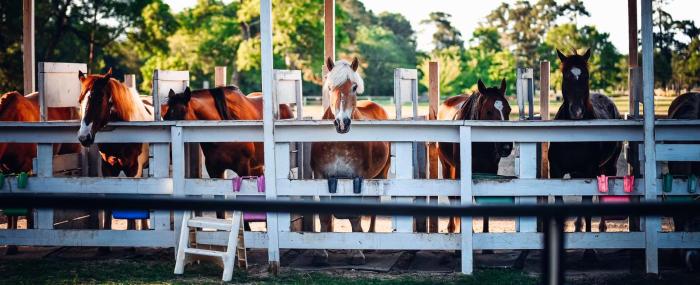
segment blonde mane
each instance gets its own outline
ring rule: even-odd
[[[351,63],[345,60],[337,60],[335,64],[331,71],[328,73],[324,82],[323,91],[325,93],[343,84],[348,80],[349,80],[357,85],[356,93],[361,94],[364,92],[364,84],[363,80],[357,72],[352,69]]]

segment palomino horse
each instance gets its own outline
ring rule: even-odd
[[[210,89],[191,91],[188,86],[183,93],[176,94],[172,89],[169,93],[167,105],[162,106],[164,119],[169,120],[262,120],[262,94],[258,92],[245,96],[237,86],[229,86]],[[226,169],[230,169],[240,176],[258,176],[263,175],[264,156],[262,143],[242,142],[218,142],[216,143],[200,143],[205,159],[205,163],[209,176],[215,178],[223,178]],[[279,104],[280,119],[288,119],[293,117],[291,109],[287,104]]]
[[[390,162],[390,144],[386,142],[317,142],[311,144],[311,166],[315,178],[387,178]],[[379,105],[370,101],[357,101],[357,94],[361,94],[364,89],[364,83],[357,71],[359,64],[358,58],[354,58],[351,64],[343,59],[334,63],[331,58],[327,58],[326,63],[328,73],[323,86],[323,92],[329,94],[330,105],[323,115],[323,119],[333,119],[336,131],[341,134],[348,133],[352,120],[386,120],[388,117],[384,109]],[[337,218],[350,220],[353,232],[362,232],[361,216],[336,216]],[[361,250],[352,250],[351,255],[351,264],[363,264],[366,260]],[[331,231],[332,215],[320,215],[322,231]],[[324,250],[315,252],[314,261],[318,263],[327,263],[328,253]]]
[[[505,96],[506,86],[506,80],[502,79],[500,87],[486,87],[479,78],[477,86],[479,90],[471,95],[461,95],[448,98],[439,109],[438,120],[493,120],[502,121],[509,120],[511,109]],[[497,174],[500,158],[509,156],[512,150],[512,143],[495,143],[482,142],[473,144],[471,165],[474,173]],[[438,147],[439,156],[443,167],[444,178],[459,179],[460,175],[460,165],[459,144],[439,142]],[[451,217],[448,226],[448,232],[455,232],[460,226],[460,217]],[[484,232],[489,232],[488,218],[484,216],[483,225]]]
[[[696,92],[690,92],[681,95],[673,100],[668,111],[668,119],[695,120],[700,119],[700,93]],[[685,176],[690,175],[700,176],[700,162],[668,162],[669,173],[673,175],[681,175]],[[700,218],[696,217],[682,217],[678,216],[673,218],[675,231],[696,231],[700,230]],[[700,269],[700,255],[697,250],[685,250],[683,258],[687,268],[691,271],[695,271]],[[692,142],[672,142],[675,143],[694,143]]]
[[[27,122],[39,122],[40,116],[38,98],[38,93],[33,93],[25,96],[15,91],[3,94],[0,98],[0,121]],[[37,156],[37,145],[29,143],[0,143],[0,172],[8,174],[24,172],[32,173],[32,160]],[[69,120],[78,118],[78,114],[71,108],[48,108],[47,113],[49,120]],[[54,154],[61,154],[76,153],[80,151],[80,146],[76,144],[54,144],[53,149]],[[8,217],[8,228],[16,228],[17,224],[17,217]],[[12,246],[6,251],[9,255],[16,251],[16,247]],[[27,217],[29,228],[31,223],[31,217]]]
[[[112,77],[111,67],[105,75],[86,75],[79,71],[79,78],[81,82],[81,94],[79,100],[81,107],[81,125],[77,135],[78,139],[83,146],[87,147],[93,144],[96,135],[108,122],[131,121],[153,121],[153,108],[147,105],[140,99],[137,91],[128,87]],[[116,177],[123,171],[127,177],[141,177],[144,168],[148,162],[149,148],[148,143],[99,143],[98,148],[102,161],[102,170],[103,176]],[[106,218],[105,228],[111,228],[111,218]],[[147,229],[146,221],[142,220],[142,226]],[[111,217],[109,211],[106,216]]]
[[[587,62],[591,53],[589,48],[584,55],[573,54],[567,57],[557,50],[557,54],[561,62],[563,103],[555,116],[555,120],[582,120],[605,119],[620,119],[620,115],[613,101],[604,95],[596,93],[590,95],[589,86],[589,72]],[[562,178],[568,173],[571,178],[591,178],[601,175],[613,176],[617,174],[616,164],[622,149],[622,142],[551,142],[549,148],[550,178]],[[591,232],[591,217],[587,216],[585,220],[585,231]],[[582,231],[582,218],[578,217],[576,223],[576,231]],[[584,202],[592,202],[592,197],[583,197]],[[593,258],[592,251],[587,251],[586,258]],[[558,202],[562,201],[562,197],[556,197]],[[605,222],[601,222],[603,232]]]

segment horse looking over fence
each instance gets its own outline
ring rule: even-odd
[[[317,142],[311,144],[311,166],[315,178],[326,178],[332,180],[339,178],[353,178],[355,183],[361,183],[361,178],[387,178],[390,164],[390,144],[386,142]],[[331,58],[327,58],[326,63],[328,73],[323,86],[323,92],[329,94],[330,106],[325,111],[323,118],[333,120],[336,131],[341,134],[349,132],[352,120],[386,120],[388,116],[384,109],[379,105],[370,101],[357,101],[357,94],[361,94],[364,89],[363,80],[357,72],[359,61],[355,57],[352,63],[342,60],[334,62]],[[361,216],[336,216],[337,218],[350,220],[353,232],[362,232]],[[351,264],[361,264],[365,263],[365,257],[361,250],[351,250]],[[320,215],[322,231],[332,231],[331,224],[333,218],[329,215]],[[318,264],[327,263],[328,256],[327,251],[314,251],[314,262]],[[370,222],[370,231],[372,231],[374,222]]]

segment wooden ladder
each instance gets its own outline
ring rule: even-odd
[[[195,217],[192,211],[185,211],[182,223],[177,250],[176,261],[174,272],[176,274],[183,274],[187,256],[188,254],[214,257],[221,258],[224,268],[222,281],[231,281],[233,275],[234,259],[240,268],[247,269],[247,261],[244,240],[244,228],[242,225],[242,213],[239,211],[234,211],[232,220],[221,219],[205,217]],[[227,243],[226,251],[221,251],[210,249],[204,249],[193,247],[189,247],[190,228],[210,228],[229,232]]]

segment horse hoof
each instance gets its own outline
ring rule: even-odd
[[[333,177],[329,177],[328,180],[328,185],[329,193],[336,193],[337,191],[337,178]]]
[[[328,254],[326,250],[315,250],[313,253],[312,261],[312,265],[317,266],[325,266],[329,265],[328,258]]]
[[[353,192],[356,194],[360,194],[362,191],[362,187],[363,177],[357,177],[353,178]]]
[[[591,263],[596,263],[599,261],[597,257],[597,255],[595,251],[591,249],[586,249],[583,254],[582,260],[586,263],[593,264]]]
[[[15,245],[8,245],[6,250],[5,255],[14,255],[18,253],[18,247]]]
[[[352,250],[350,254],[351,255],[350,262],[351,265],[364,265],[366,262],[365,256],[362,252],[361,250]]]

